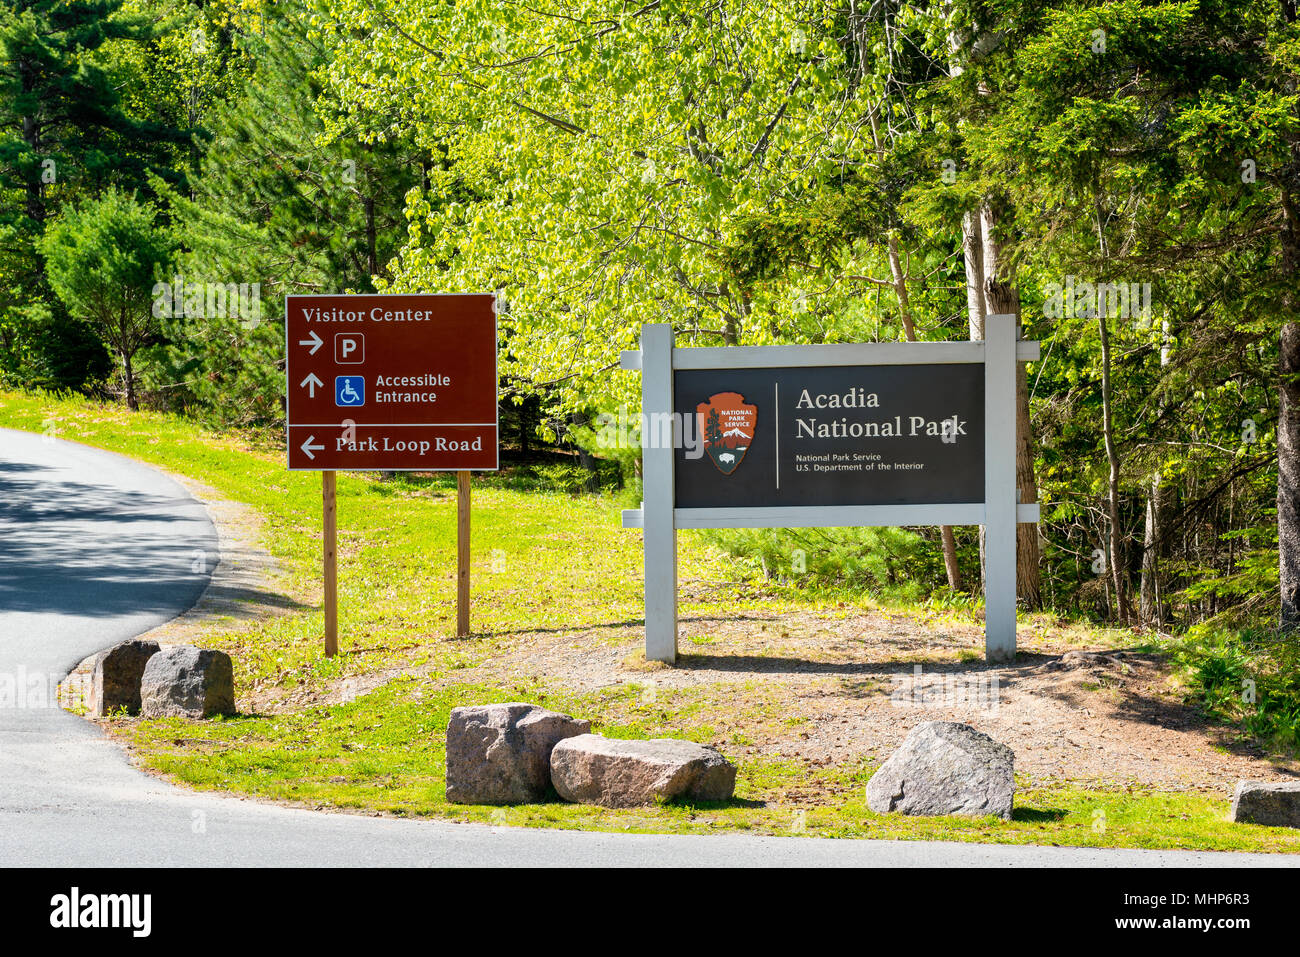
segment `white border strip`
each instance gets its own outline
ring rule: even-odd
[[[915,343],[917,342],[861,343],[825,345],[677,348],[673,350],[673,369],[775,368],[796,367],[984,363],[984,341]],[[1018,340],[1016,344],[1016,362],[1038,361],[1041,354],[1039,341]],[[634,371],[643,368],[640,350],[626,350],[620,353],[620,369]]]
[[[959,503],[953,504],[891,505],[824,507],[680,508],[674,509],[674,526],[679,529],[722,528],[744,528],[892,526],[925,527],[939,525],[980,525],[984,523],[984,503]],[[1040,519],[1040,506],[1035,503],[1017,505],[1017,523],[1036,524]],[[622,528],[644,528],[644,518],[642,509],[627,509],[622,511]]]

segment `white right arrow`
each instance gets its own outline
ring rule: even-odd
[[[308,388],[309,393],[309,397],[314,398],[315,391],[316,387],[324,385],[323,381],[317,377],[314,373],[310,373],[305,379],[300,382],[300,386]]]
[[[299,448],[307,455],[309,459],[314,460],[313,450],[324,450],[325,446],[322,444],[317,444],[313,445],[314,435],[309,435],[305,442]]]
[[[309,355],[314,355],[317,350],[321,347],[323,341],[313,329],[308,339],[298,341],[298,345],[310,345]]]

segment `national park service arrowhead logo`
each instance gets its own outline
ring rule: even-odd
[[[742,395],[735,392],[726,392],[712,395],[708,401],[696,406],[703,432],[705,450],[717,468],[725,475],[731,475],[743,460],[754,437],[757,418],[757,406],[746,404]]]

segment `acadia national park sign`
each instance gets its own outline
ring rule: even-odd
[[[679,371],[674,378],[675,406],[684,436],[675,469],[677,507],[763,506],[767,505],[830,506],[983,501],[983,368],[979,364],[740,369]]]
[[[676,654],[676,532],[677,528],[978,525],[985,526],[986,657],[1007,660],[1015,653],[1015,532],[1017,522],[1037,522],[1037,504],[1019,502],[1015,484],[1015,363],[1038,358],[1038,343],[1016,340],[1014,316],[987,316],[985,342],[895,343],[678,349],[673,346],[671,326],[656,324],[643,327],[642,350],[623,354],[623,368],[642,370],[643,508],[624,512],[624,525],[645,529],[646,658],[672,662]]]

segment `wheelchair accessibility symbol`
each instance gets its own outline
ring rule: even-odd
[[[365,381],[363,376],[335,376],[335,396],[336,406],[345,407],[365,406]]]

